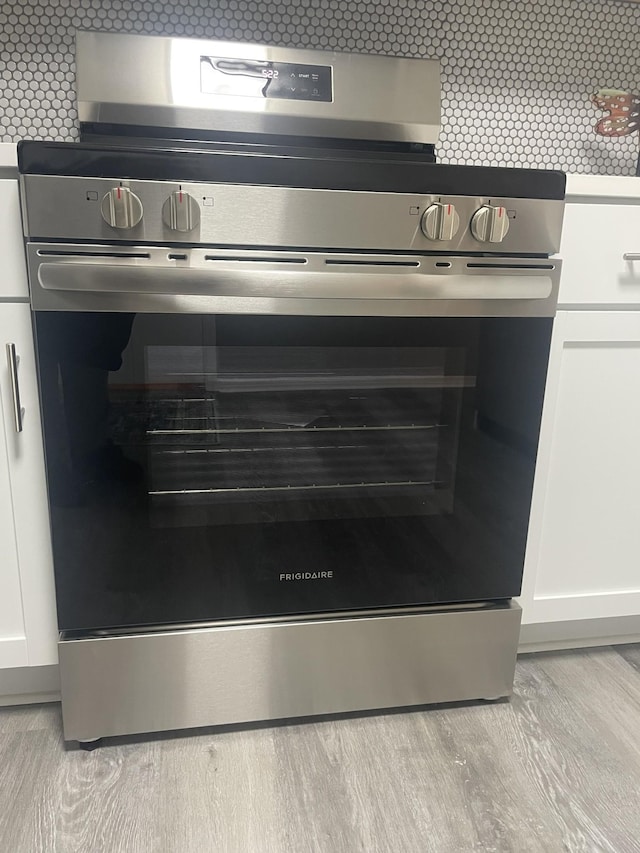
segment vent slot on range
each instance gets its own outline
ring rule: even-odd
[[[92,251],[88,250],[84,251],[66,250],[38,250],[38,257],[69,257],[92,258],[106,258],[111,259],[115,258],[138,259],[142,259],[149,260],[151,256],[150,253],[113,251]]]
[[[556,265],[552,264],[511,263],[513,264],[483,262],[471,262],[466,264],[467,268],[472,269],[493,269],[516,270],[554,270]]]
[[[416,268],[420,266],[420,262],[416,261],[376,260],[344,259],[328,259],[324,261],[326,265],[337,266],[368,266],[393,267]]]
[[[205,255],[205,261],[230,262],[244,262],[263,263],[279,265],[280,264],[298,264],[302,265],[308,262],[306,258],[294,258],[286,257],[282,258],[264,257],[223,256],[209,255]]]

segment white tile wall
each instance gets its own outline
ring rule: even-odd
[[[442,162],[560,168],[581,173],[633,174],[638,150],[638,133],[617,140],[597,137],[592,129],[601,114],[589,103],[592,93],[607,86],[640,92],[640,4],[594,0],[450,0],[388,0],[384,2],[359,2],[343,0],[261,0],[189,0],[168,2],[135,0],[35,0],[0,4],[0,142],[32,137],[73,141],[77,136],[74,100],[74,34],[77,29],[179,35],[274,43],[291,46],[439,58],[443,67],[443,128],[438,154]]]

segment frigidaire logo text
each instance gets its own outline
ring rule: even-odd
[[[319,572],[305,572],[283,573],[280,574],[279,579],[281,581],[306,580],[313,579],[328,579],[333,577],[333,571],[321,571]]]

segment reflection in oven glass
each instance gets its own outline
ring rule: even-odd
[[[124,352],[130,341],[135,315],[128,313],[115,314],[63,313],[52,312],[39,315],[37,321],[41,397],[45,419],[45,438],[50,499],[53,505],[72,506],[84,503],[91,484],[108,481],[132,481],[143,477],[142,467],[126,453],[124,442],[114,440],[110,423],[111,409],[111,383],[122,367]]]
[[[116,440],[124,444],[137,433],[147,448],[152,523],[161,527],[417,514],[441,513],[452,501],[461,390],[476,381],[462,373],[463,351],[443,348],[291,347],[214,347],[210,346],[146,346],[144,394],[124,386],[112,390],[112,415]]]

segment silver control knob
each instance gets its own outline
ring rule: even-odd
[[[445,203],[432,203],[425,211],[422,217],[421,224],[422,231],[427,238],[433,241],[447,241],[452,239],[458,231],[460,221],[454,205]]]
[[[179,190],[172,193],[165,201],[162,210],[162,218],[165,225],[171,230],[181,232],[190,232],[200,224],[200,208],[194,198],[188,193]]]
[[[506,209],[500,206],[484,205],[473,214],[471,221],[471,230],[475,239],[482,242],[500,243],[506,237],[510,225]]]
[[[118,186],[110,190],[102,199],[101,208],[102,217],[109,226],[118,229],[132,229],[140,222],[143,216],[143,208],[140,199],[129,188]]]

